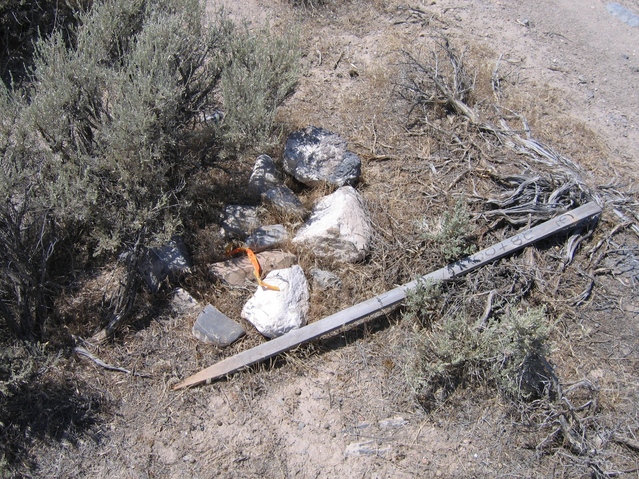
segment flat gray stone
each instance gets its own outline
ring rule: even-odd
[[[269,249],[273,249],[281,246],[289,240],[289,235],[285,227],[279,224],[260,227],[254,231],[245,241],[246,246],[255,252],[261,252]]]
[[[220,347],[228,346],[245,334],[244,329],[236,322],[229,318],[214,307],[209,304],[204,309],[197,319],[192,329],[193,335],[201,341]]]
[[[269,189],[264,193],[262,195],[262,199],[265,203],[269,203],[279,211],[288,215],[296,216],[302,218],[306,217],[308,213],[299,199],[291,189],[284,185],[279,185]]]

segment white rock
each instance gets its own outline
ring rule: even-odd
[[[372,228],[361,196],[353,187],[345,186],[338,189],[334,193],[323,198],[317,203],[309,220],[299,231],[293,240],[294,243],[308,244],[316,255],[323,257],[329,257],[344,262],[354,262],[361,261],[365,256],[372,237]]]
[[[240,316],[253,324],[260,333],[269,338],[277,337],[306,324],[309,308],[309,291],[308,284],[303,271],[299,264],[289,268],[272,271],[264,278],[264,282],[270,285],[279,287],[281,291],[275,291],[259,287],[255,293],[244,306]]]

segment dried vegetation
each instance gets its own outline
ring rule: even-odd
[[[552,148],[552,133],[544,132],[544,142],[536,138],[534,112],[514,108],[522,98],[505,84],[500,60],[485,68],[486,52],[464,52],[438,29],[445,21],[418,8],[401,8],[391,14],[395,22],[432,28],[432,35],[419,50],[391,49],[392,66],[360,65],[327,34],[322,55],[304,57],[307,78],[276,117],[283,132],[314,122],[345,134],[364,161],[364,179],[361,185],[376,231],[370,255],[362,265],[336,266],[300,251],[300,265],[336,269],[344,286],[331,294],[312,290],[312,321],[440,267],[476,247],[480,249],[590,200],[606,207],[598,223],[588,223],[569,234],[556,236],[467,276],[444,284],[423,284],[408,298],[406,307],[309,345],[222,382],[179,395],[169,392],[174,381],[264,340],[249,326],[246,338],[223,351],[198,344],[189,336],[192,319],[167,310],[164,303],[150,301],[136,310],[135,320],[109,344],[88,346],[91,354],[140,376],[114,371],[110,377],[84,358],[75,359],[68,348],[50,368],[28,364],[3,372],[2,381],[20,386],[11,392],[18,402],[29,384],[20,371],[37,371],[49,378],[71,364],[74,378],[81,378],[74,391],[58,389],[39,397],[70,406],[68,419],[39,434],[31,434],[34,425],[54,414],[43,406],[35,416],[13,420],[15,401],[4,402],[2,442],[16,445],[3,450],[5,474],[78,475],[95,469],[116,474],[139,469],[161,477],[172,472],[157,444],[183,441],[200,453],[197,463],[185,462],[183,474],[258,477],[295,474],[282,444],[260,403],[265,398],[282,402],[287,414],[299,412],[289,401],[287,385],[307,376],[317,383],[315,402],[328,398],[326,415],[339,411],[344,436],[360,439],[360,418],[409,411],[422,422],[410,438],[399,439],[403,453],[385,463],[388,473],[427,477],[437,468],[420,460],[427,428],[454,435],[468,430],[488,459],[474,469],[449,474],[458,477],[498,477],[507,473],[520,476],[613,477],[636,473],[639,426],[635,396],[636,364],[626,361],[615,337],[632,335],[627,308],[637,307],[626,295],[637,288],[636,194],[613,180],[603,185],[589,171],[599,152],[575,162]],[[240,187],[247,178],[252,159],[231,156],[195,173],[199,180],[189,195],[200,202],[191,206],[188,237],[196,260],[195,272],[183,286],[235,319],[251,291],[209,284],[205,265],[220,255],[211,219],[227,199],[244,200]],[[95,275],[61,302],[75,318],[101,301],[105,282]],[[121,449],[135,447],[139,454],[96,459],[104,444]],[[314,93],[319,74],[328,75],[333,91]],[[237,434],[240,427],[253,424],[265,426],[262,434],[253,425],[248,439]],[[27,354],[14,349],[15,364],[42,356]],[[307,205],[323,191],[301,191]],[[331,21],[318,15],[316,29],[327,28]],[[126,418],[110,413],[117,406],[127,410]],[[212,405],[232,412],[221,419]],[[299,2],[318,10],[326,2]],[[351,95],[334,108],[345,88]],[[207,434],[215,416],[219,428]],[[280,218],[265,209],[264,218]],[[368,81],[381,86],[371,92]],[[323,383],[318,371],[331,377]]]

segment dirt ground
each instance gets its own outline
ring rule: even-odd
[[[298,88],[277,114],[284,133],[312,124],[339,132],[362,159],[363,181],[358,187],[366,199],[378,232],[376,249],[366,263],[337,270],[347,287],[331,294],[313,291],[312,315],[314,320],[427,272],[436,262],[414,260],[415,222],[436,218],[461,195],[468,196],[477,214],[497,187],[486,179],[486,172],[522,173],[523,157],[497,145],[484,133],[471,133],[467,120],[447,114],[433,120],[433,128],[467,133],[475,141],[469,148],[410,126],[409,107],[398,95],[405,73],[405,52],[426,57],[444,36],[465,55],[477,75],[473,106],[488,122],[507,113],[513,125],[525,116],[531,135],[571,160],[584,183],[601,197],[605,210],[593,234],[580,245],[574,262],[563,269],[559,252],[566,238],[531,249],[454,285],[450,291],[473,291],[468,303],[482,306],[498,275],[535,264],[534,285],[525,304],[546,306],[555,325],[550,359],[572,405],[571,438],[557,433],[567,415],[525,409],[486,385],[461,387],[434,408],[424,408],[405,379],[412,329],[399,311],[308,345],[266,364],[202,387],[176,392],[170,389],[180,379],[263,340],[254,332],[224,352],[197,342],[189,332],[196,316],[155,309],[111,343],[93,349],[95,356],[141,374],[136,376],[106,370],[79,356],[61,357],[41,374],[48,380],[31,392],[30,401],[47,411],[55,434],[37,435],[35,425],[22,424],[29,441],[15,470],[26,477],[210,478],[214,477],[385,478],[434,477],[639,477],[639,326],[639,241],[631,226],[636,209],[639,160],[639,31],[609,13],[604,0],[540,0],[533,2],[438,0],[411,3],[353,0],[316,8],[295,6],[284,0],[225,1],[233,18],[248,20],[254,29],[268,21],[274,29],[299,29],[303,68]],[[236,319],[247,291],[187,281],[200,303],[211,302]],[[508,229],[490,230],[490,221],[482,219],[478,241],[483,248],[508,235]],[[206,236],[193,233],[194,257],[206,258]],[[623,5],[639,14],[639,0],[623,0]],[[626,223],[613,212],[615,208],[627,214]],[[590,269],[603,247],[607,254]],[[305,201],[310,202],[318,193],[306,192]],[[313,258],[301,258],[305,265],[313,265]],[[583,302],[573,299],[586,290]]]

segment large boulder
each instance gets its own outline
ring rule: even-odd
[[[347,142],[337,134],[321,128],[310,126],[305,129],[294,132],[289,136],[286,142],[283,160],[283,167],[286,172],[294,177],[299,181],[309,186],[314,186],[324,183],[339,186],[355,184],[359,180],[361,173],[361,161],[357,155],[347,150]]]
[[[260,333],[269,338],[277,337],[306,324],[309,307],[309,287],[303,271],[299,264],[290,268],[273,271],[267,275],[264,281],[270,285],[279,287],[279,292],[258,286],[257,290],[244,306],[240,316],[253,324]]]
[[[310,247],[317,256],[335,259],[339,261],[352,263],[363,260],[368,250],[372,237],[372,229],[368,215],[361,196],[355,189],[348,185],[337,190],[332,194],[321,199],[316,205],[308,221],[298,232],[292,241]]]

